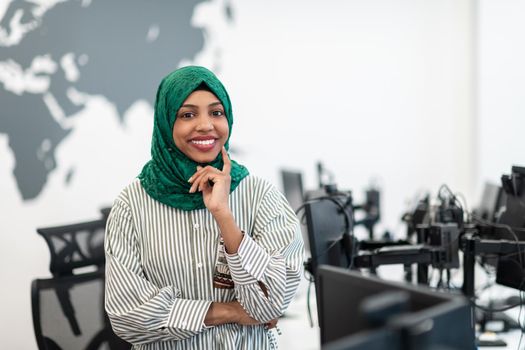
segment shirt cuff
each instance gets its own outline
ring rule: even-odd
[[[225,254],[232,278],[235,284],[243,285],[261,281],[265,271],[270,261],[270,255],[248,235],[245,233],[236,254],[228,254],[225,250]]]
[[[176,299],[169,315],[167,327],[195,332],[201,332],[205,327],[204,320],[212,301],[183,299]]]

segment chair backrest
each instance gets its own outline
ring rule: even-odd
[[[103,220],[107,220],[107,218],[108,218],[111,211],[112,207],[104,207],[100,209],[100,213],[102,214]]]
[[[131,346],[116,336],[112,330],[104,309],[104,273],[102,269],[94,272],[68,276],[33,280],[31,287],[33,322],[39,350],[75,349],[84,350],[111,349],[130,349]]]
[[[104,238],[106,218],[76,224],[36,229],[37,231],[45,240],[51,254],[50,269],[53,276],[62,276],[71,275],[74,269],[89,266],[95,266],[101,269],[104,265]]]

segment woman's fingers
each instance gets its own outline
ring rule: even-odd
[[[202,166],[197,166],[196,169],[197,169],[195,173],[188,179],[188,182],[193,183],[197,176],[203,173],[203,172],[205,168],[201,167]]]
[[[189,192],[192,193],[198,190],[201,191],[206,188],[213,185],[209,183],[215,183],[219,177],[224,176],[219,170],[210,166],[208,166],[198,171],[190,178],[192,185]]]
[[[223,146],[221,151],[224,165],[223,168],[223,173],[230,175],[231,169],[231,161],[226,150],[224,146]]]
[[[222,172],[229,175],[231,171],[231,161],[226,150],[223,145],[221,152],[223,161],[224,164]],[[188,179],[188,182],[193,183],[196,178],[198,175],[211,168],[212,169],[216,169],[216,168],[209,166],[204,167],[200,166],[196,166],[197,171]]]
[[[193,183],[190,189],[190,192],[194,192],[199,188],[195,184],[202,180],[203,175],[209,172],[220,174],[221,172],[217,169],[213,167],[209,166],[203,167],[197,165],[197,170],[188,180],[189,183]],[[221,151],[224,165],[223,167],[222,174],[229,176],[231,171],[231,161],[226,150],[224,146],[223,146]],[[212,180],[214,182],[210,177],[208,180]],[[212,184],[207,184],[210,185]]]
[[[222,171],[218,170],[218,169],[211,166],[202,167],[197,165],[197,170],[188,180],[192,185],[189,192],[192,193],[197,191],[197,190],[201,191],[206,188],[210,187],[222,178],[229,181],[231,166],[231,162],[227,153],[223,146],[222,153],[224,162],[224,166]]]
[[[192,193],[197,191],[198,190],[202,190],[202,183],[207,181],[210,180],[210,173],[208,172],[203,172],[195,176],[195,177],[192,181],[192,185],[189,192]]]
[[[260,322],[252,318],[240,304],[238,301],[233,301],[235,302],[231,302],[231,304],[234,308],[234,312],[236,313],[236,323],[243,325],[255,325],[260,324]]]
[[[271,329],[275,327],[276,327],[278,320],[279,319],[274,319],[269,322],[265,324],[267,328],[267,329]]]

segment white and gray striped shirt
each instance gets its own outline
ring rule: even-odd
[[[282,194],[267,181],[248,175],[230,195],[229,203],[237,224],[245,233],[237,253],[226,256],[232,278],[235,283],[234,289],[222,289],[213,287],[213,277],[220,239],[220,229],[207,209],[184,211],[167,206],[151,198],[143,189],[138,179],[124,189],[114,203],[108,221],[105,240],[106,258],[106,309],[116,334],[134,345],[135,349],[271,349],[274,335],[262,325],[246,326],[235,324],[206,327],[203,321],[211,302],[225,302],[238,300],[250,316],[264,323],[282,315],[292,299],[299,283],[303,261],[303,244],[297,218]],[[268,298],[262,291],[258,281],[267,286]]]

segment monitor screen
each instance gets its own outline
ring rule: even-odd
[[[294,211],[297,213],[299,208],[304,204],[305,198],[302,179],[302,173],[300,172],[288,170],[280,170],[281,176],[283,192],[288,202]],[[307,231],[306,227],[303,221],[303,217],[299,214],[300,223],[301,227],[301,231],[308,257],[310,249],[308,242]]]
[[[490,222],[494,222],[497,214],[501,206],[505,204],[501,200],[503,193],[501,186],[488,182],[487,181],[484,185],[481,199],[478,205],[474,210],[474,214],[482,219]]]
[[[305,205],[305,213],[307,225],[308,237],[308,244],[310,248],[312,273],[315,277],[317,265],[323,264],[344,267],[348,267],[350,263],[349,258],[349,252],[346,251],[344,236],[348,236],[348,227],[346,215],[334,201],[339,199],[335,197],[333,200],[327,199],[317,199]]]
[[[510,226],[514,228],[525,228],[525,168],[521,167],[513,167],[511,175],[502,175],[502,187],[506,195],[506,200],[505,207],[498,220],[498,223]],[[517,236],[520,237],[520,240],[525,240],[525,236],[517,232]]]
[[[508,240],[512,242],[519,241],[523,243],[525,240],[525,168],[521,167],[513,166],[511,174],[502,176],[502,187],[506,195],[505,207],[497,221],[499,225],[494,238],[498,238]],[[525,249],[516,243],[516,251],[512,253],[499,255],[497,266],[496,283],[520,290],[525,290]]]
[[[284,194],[292,208],[295,211],[303,204],[304,200],[304,193],[302,179],[302,175],[300,172],[285,170],[281,170],[281,176]]]
[[[349,345],[362,344],[376,337],[378,341],[401,341],[400,348],[393,343],[388,349],[432,349],[438,346],[449,349],[475,349],[475,335],[471,308],[468,302],[461,296],[432,291],[424,287],[385,281],[375,277],[367,277],[356,272],[330,266],[318,266],[317,285],[319,289],[319,322],[321,330],[321,342],[324,348],[336,341],[340,349],[360,349]],[[386,292],[398,292],[400,291],[407,295],[406,310],[387,316],[383,326],[374,326],[370,314],[364,312],[363,305],[372,298]],[[407,339],[403,334],[410,334],[413,329],[420,330],[417,337]]]

